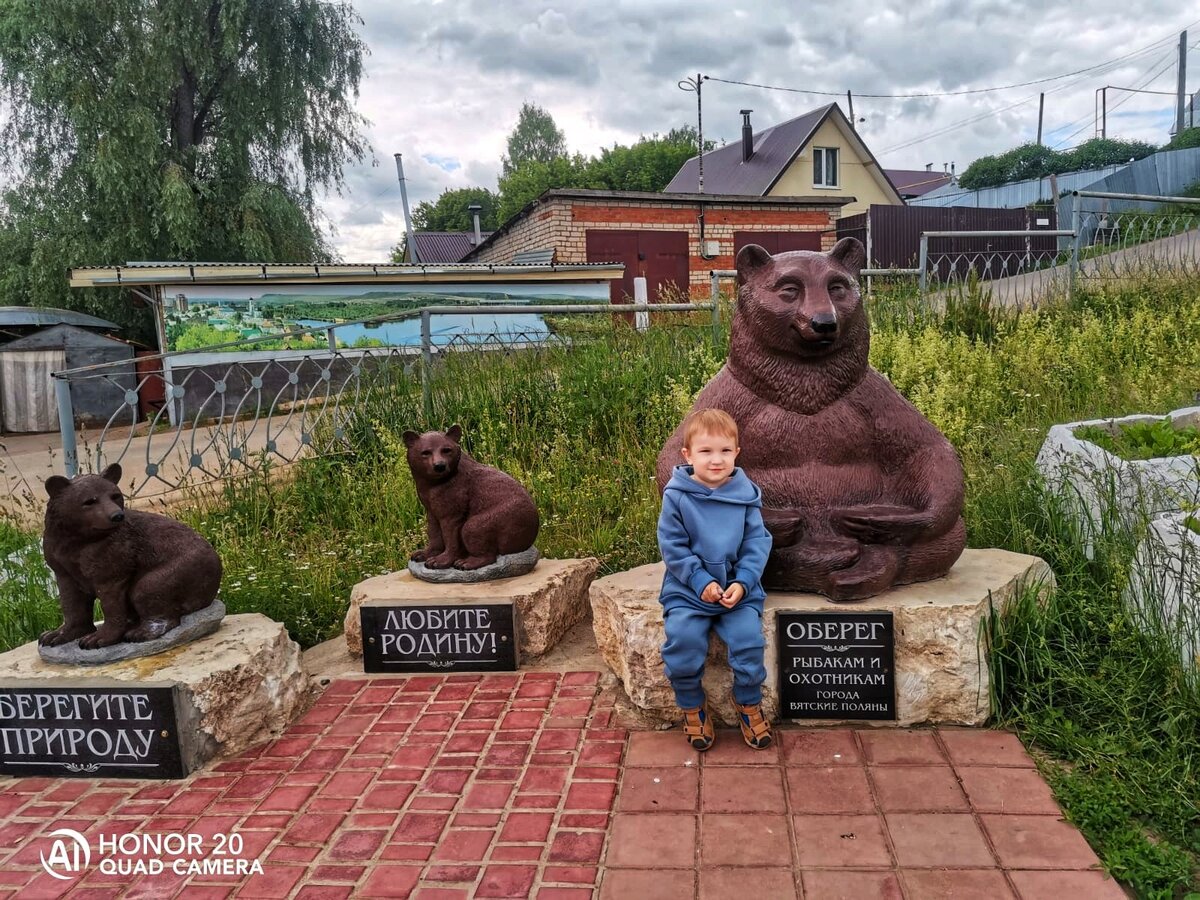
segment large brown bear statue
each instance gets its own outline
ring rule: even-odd
[[[775,541],[762,582],[769,589],[817,592],[838,601],[873,597],[893,586],[946,575],[965,547],[963,470],[956,453],[945,437],[868,364],[869,327],[857,281],[866,257],[861,242],[846,237],[827,253],[800,251],[771,255],[757,244],[744,247],[737,256],[739,288],[727,363],[699,394],[693,408],[721,408],[739,423],[741,452],[738,463],[763,492],[763,518]],[[660,491],[681,459],[682,431],[677,429],[659,454],[657,472]]]

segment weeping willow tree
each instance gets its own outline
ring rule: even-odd
[[[328,260],[332,251],[322,236],[315,194],[342,186],[342,166],[370,152],[360,131],[365,122],[354,109],[366,48],[355,29],[361,21],[348,3],[309,0],[0,0],[0,96],[5,112],[0,147],[6,178],[0,205],[0,304],[73,306],[133,325],[126,298],[69,292],[66,272],[72,266],[120,264],[130,260],[173,260],[299,262]]]

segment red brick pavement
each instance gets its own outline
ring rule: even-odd
[[[633,732],[613,726],[612,693],[600,690],[597,673],[522,673],[338,680],[285,735],[179,783],[22,779],[0,784],[0,897],[443,898],[725,898],[739,891],[766,898],[1049,898],[1123,898],[1077,830],[1063,821],[1048,789],[1015,736],[1001,732],[964,729],[924,730],[781,729],[776,747],[755,753],[728,731],[702,759],[674,732]],[[74,881],[55,880],[39,864],[57,828],[74,828],[89,838],[176,833],[202,835],[203,849],[183,860],[213,860],[217,835],[239,834],[242,859],[261,861],[262,875],[175,873],[168,855],[162,874],[104,872],[94,863]]]

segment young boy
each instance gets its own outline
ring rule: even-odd
[[[658,527],[658,542],[667,568],[659,598],[664,607],[666,641],[662,650],[665,669],[684,717],[685,738],[698,751],[708,750],[715,738],[701,682],[712,627],[727,645],[734,677],[733,692],[743,738],[753,749],[763,749],[771,744],[771,731],[761,712],[762,685],[766,677],[761,616],[765,597],[760,580],[773,541],[762,520],[760,490],[734,463],[739,451],[736,421],[719,409],[694,411],[684,422],[683,458],[687,464],[676,466],[666,487]]]

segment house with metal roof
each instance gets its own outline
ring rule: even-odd
[[[119,331],[120,327],[115,323],[76,311],[49,307],[4,306],[0,308],[0,344],[28,336],[42,329],[60,325],[67,325],[100,332]]]
[[[417,262],[428,264],[439,263],[444,264],[461,262],[479,243],[491,236],[491,232],[480,232],[478,241],[476,234],[472,232],[417,231],[414,235]]]
[[[928,193],[951,183],[954,179],[954,175],[949,172],[934,172],[930,163],[924,170],[890,169],[885,170],[889,179],[905,201],[921,197]]]
[[[704,193],[778,198],[791,196],[850,195],[855,199],[841,209],[842,216],[863,212],[872,204],[904,205],[900,192],[835,102],[755,133],[750,122],[751,110],[742,110],[742,141],[718,148],[688,160],[664,190],[668,193]]]

